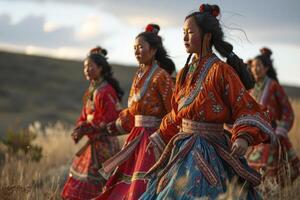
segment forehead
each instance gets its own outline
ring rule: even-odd
[[[92,59],[88,58],[84,60],[84,65],[94,65],[95,64]]]
[[[141,37],[137,37],[135,40],[135,44],[138,45],[143,45],[148,44],[143,37],[139,36]]]
[[[259,59],[254,59],[251,64],[262,64],[261,60]]]
[[[190,17],[186,19],[183,26],[184,29],[193,29],[198,28],[198,27],[194,18],[195,17]]]

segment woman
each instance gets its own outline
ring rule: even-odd
[[[172,100],[172,111],[164,117],[158,131],[151,135],[150,139],[153,146],[164,150],[159,160],[148,173],[148,177],[152,177],[148,189],[140,199],[144,200],[153,199],[191,199],[202,198],[215,199],[221,194],[227,191],[226,183],[236,179],[237,184],[241,184],[240,199],[255,199],[260,198],[253,188],[260,183],[260,174],[248,167],[243,157],[249,145],[253,145],[263,142],[268,142],[272,137],[273,132],[267,118],[267,112],[245,91],[252,86],[247,72],[246,67],[241,59],[231,51],[234,47],[223,39],[223,33],[217,17],[220,11],[218,6],[214,5],[202,4],[199,11],[187,16],[184,23],[184,44],[189,55],[185,66],[178,75]],[[232,141],[224,134],[223,123],[233,124],[232,133]],[[212,51],[213,46],[218,53],[227,59],[227,63],[222,62]],[[163,144],[168,144],[165,148]]]
[[[174,63],[169,58],[163,46],[161,37],[158,35],[159,29],[159,25],[151,24],[146,27],[145,32],[140,33],[135,40],[134,49],[136,58],[139,64],[139,68],[134,78],[129,97],[128,104],[128,108],[124,110],[120,113],[119,118],[108,126],[111,135],[116,135],[130,132],[123,148],[118,154],[104,163],[100,173],[108,175],[113,172],[112,176],[108,179],[104,192],[96,199],[110,199],[135,200],[139,198],[146,188],[147,181],[144,180],[144,174],[150,169],[157,159],[157,152],[152,148],[147,148],[149,141],[149,137],[158,127],[163,116],[171,110],[170,101],[173,90],[173,83],[170,74],[174,71],[175,67]]]
[[[88,136],[88,141],[76,155],[71,167],[69,177],[62,191],[62,198],[70,200],[72,199],[77,200],[81,199],[84,200],[93,198],[100,194],[106,181],[98,172],[102,164],[101,163],[120,150],[118,141],[116,137],[108,137],[105,130],[106,124],[116,119],[121,109],[120,105],[120,101],[123,95],[123,92],[116,79],[113,78],[111,68],[107,61],[106,55],[107,51],[99,47],[98,47],[91,50],[84,62],[84,74],[87,80],[90,81],[90,85],[84,97],[84,105],[80,117],[72,134],[72,137],[76,144],[84,136]]]
[[[284,185],[289,183],[299,176],[299,159],[296,154],[288,137],[288,133],[291,129],[294,121],[294,116],[292,108],[288,98],[283,89],[280,85],[271,58],[271,49],[263,48],[260,55],[257,56],[249,63],[251,71],[256,82],[254,89],[250,91],[252,95],[256,100],[257,102],[267,107],[271,116],[271,120],[280,144],[278,145],[261,144],[254,147],[248,156],[248,162],[251,167],[259,171],[264,171],[264,177],[275,177],[280,184]]]

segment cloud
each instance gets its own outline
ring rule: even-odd
[[[81,41],[89,40],[92,38],[94,38],[101,34],[101,19],[97,16],[88,16],[84,21],[84,23],[80,25],[80,27],[78,31],[75,36]]]
[[[6,14],[2,14],[0,17],[0,25],[1,29],[0,38],[0,43],[5,44],[18,45],[23,47],[26,51],[32,53],[41,50],[42,53],[46,49],[59,49],[60,55],[65,54],[62,52],[68,52],[70,48],[79,47],[90,48],[101,43],[114,35],[111,31],[114,30],[103,30],[102,22],[99,16],[90,15],[83,19],[83,22],[76,27],[68,25],[68,26],[51,21],[46,20],[45,16],[37,15],[29,15],[14,24],[10,15]],[[66,48],[69,47],[67,51],[61,50]]]
[[[38,45],[51,47],[74,44],[76,42],[73,35],[74,33],[74,28],[70,27],[57,27],[54,29],[50,30],[45,20],[44,16],[40,16],[30,15],[15,24],[13,24],[9,15],[0,15],[0,26],[1,28],[0,41],[8,43],[24,45],[30,44],[31,45]]]
[[[241,27],[250,36],[249,39],[255,41],[268,41],[273,40],[277,43],[300,43],[300,41],[297,36],[299,34],[300,14],[299,9],[300,5],[300,1],[296,0],[290,0],[284,3],[280,0],[273,0],[259,1],[261,0],[246,1],[226,0],[228,1],[215,0],[207,2],[211,4],[218,4],[221,8],[221,21],[227,26],[232,28]],[[120,1],[104,0],[92,0],[88,1],[82,0],[31,0],[34,2],[52,2],[82,5],[89,7],[97,8],[100,14],[104,10],[110,13],[127,24],[132,27],[144,27],[147,23],[152,22],[160,24],[162,29],[170,27],[177,27],[181,26],[186,15],[193,11],[197,10],[199,6],[204,1],[160,0],[155,0],[151,1],[145,0],[124,0]],[[92,36],[92,25],[87,24],[79,34],[79,38],[87,36]]]

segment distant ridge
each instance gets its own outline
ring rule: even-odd
[[[82,61],[76,61],[50,58],[46,57],[4,52],[0,51],[0,136],[5,129],[16,125],[25,126],[37,120],[46,123],[60,120],[69,123],[74,123],[80,112],[82,104],[82,96],[88,84],[84,79],[82,71]],[[123,102],[126,105],[128,94],[136,67],[117,65],[112,64],[115,77],[119,80],[121,85],[126,92]],[[300,98],[300,87],[285,86],[285,90],[291,99]]]

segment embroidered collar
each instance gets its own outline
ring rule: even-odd
[[[195,87],[192,88],[187,97],[183,96],[184,97],[180,98],[178,105],[178,111],[187,106],[191,104],[199,93],[203,88],[202,83],[206,77],[207,74],[213,64],[218,60],[219,60],[217,56],[214,54],[212,54],[205,62],[203,66],[200,71],[195,84]],[[182,88],[182,90],[186,89],[187,88]]]
[[[155,62],[152,66],[148,75],[146,78],[144,83],[138,91],[137,88],[137,84],[133,84],[133,94],[128,99],[128,104],[129,108],[131,106],[133,102],[138,102],[145,94],[148,87],[155,72],[158,68],[159,67],[157,63]],[[136,76],[135,78],[137,78]]]

